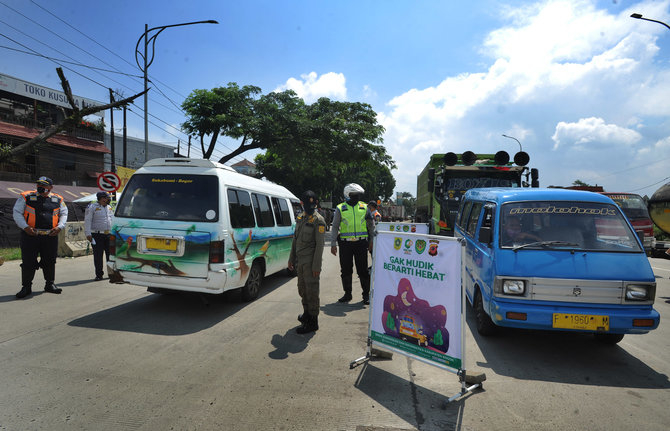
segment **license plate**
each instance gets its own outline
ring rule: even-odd
[[[160,238],[146,238],[146,250],[152,250],[169,251],[176,252],[178,243],[178,239]]]
[[[602,331],[609,331],[609,316],[599,315],[567,314],[561,313],[553,313],[553,328],[568,329]]]

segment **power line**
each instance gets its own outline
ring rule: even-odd
[[[670,177],[666,177],[661,180],[649,185],[632,190],[626,191],[629,192],[633,192],[645,189],[649,187],[651,187],[661,183],[669,179],[670,179]]]
[[[64,63],[78,66],[90,69],[95,70],[103,71],[111,73],[115,73],[131,77],[135,77],[142,78],[138,75],[134,75],[123,72],[105,69],[86,65],[79,63],[51,57],[41,54],[37,53],[33,53],[26,51],[17,49],[2,45],[0,45],[0,48],[2,48],[22,53],[39,57],[47,59],[56,62]]]

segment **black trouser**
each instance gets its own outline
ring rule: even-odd
[[[41,266],[46,284],[50,284],[54,282],[55,278],[55,268],[58,246],[58,236],[41,235],[31,236],[22,231],[20,238],[20,244],[22,260],[22,287],[31,287],[36,270]],[[40,261],[37,260],[39,254]]]
[[[103,253],[105,256],[105,262],[109,261],[109,234],[99,233],[92,233],[92,237],[95,243],[96,244],[92,244],[95,272],[95,276],[101,278],[102,278],[104,274]]]
[[[370,284],[370,275],[368,269],[367,261],[368,240],[360,240],[358,241],[338,241],[340,251],[339,256],[342,282],[345,293],[351,294],[352,290],[352,284],[353,264],[355,263],[356,269],[362,288],[362,293],[364,298],[369,298]]]

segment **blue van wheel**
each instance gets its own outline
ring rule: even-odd
[[[595,338],[599,343],[608,344],[616,344],[621,341],[624,337],[624,334],[601,333],[595,333]]]
[[[474,304],[474,308],[476,320],[476,324],[477,330],[480,335],[485,336],[493,335],[497,331],[497,326],[493,322],[488,314],[484,311],[482,296],[479,290],[477,288],[475,295]]]
[[[263,275],[261,269],[261,265],[254,263],[251,268],[247,280],[245,284],[241,289],[242,299],[247,302],[252,301],[258,297],[262,279]]]

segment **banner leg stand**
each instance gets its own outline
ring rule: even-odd
[[[484,373],[476,374],[468,374],[465,368],[462,368],[458,370],[457,374],[461,383],[461,389],[460,393],[448,398],[447,403],[448,404],[462,397],[462,396],[479,388],[483,388],[483,381],[487,379]],[[465,275],[464,265],[461,265],[461,341],[462,363],[466,364],[466,345],[465,340],[466,336],[466,332],[465,328],[466,324],[465,318],[466,312],[466,298],[464,284],[463,282]],[[461,261],[463,261],[465,257],[465,242],[462,238],[458,238],[461,245]]]

